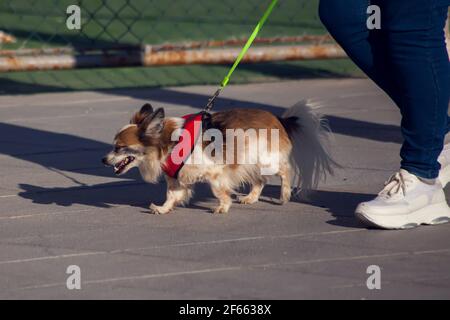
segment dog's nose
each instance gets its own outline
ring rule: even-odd
[[[102,158],[102,162],[104,165],[108,165],[107,157],[103,157],[105,158]]]

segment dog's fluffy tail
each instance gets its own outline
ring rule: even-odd
[[[293,184],[297,189],[297,193],[301,192],[303,193],[317,187],[320,180],[325,180],[328,174],[333,174],[333,167],[339,166],[331,157],[328,149],[331,132],[327,121],[319,114],[312,110],[318,105],[306,100],[299,102],[284,112],[280,120],[287,132],[291,141],[293,148],[291,155],[291,166],[295,173]]]

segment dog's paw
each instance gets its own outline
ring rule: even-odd
[[[228,212],[230,206],[220,205],[219,206],[212,209],[212,212],[215,214],[224,214]]]
[[[289,191],[285,190],[287,191],[282,191],[282,193],[280,199],[280,203],[278,204],[283,205],[289,202],[291,198],[291,193],[290,189]]]
[[[163,208],[165,207],[154,205],[156,204],[151,204],[149,207],[151,213],[154,214],[160,215],[162,214],[166,214],[170,212],[170,210]]]
[[[258,198],[250,195],[246,195],[248,196],[239,196],[238,199],[239,203],[244,204],[253,204],[257,202],[258,202]]]

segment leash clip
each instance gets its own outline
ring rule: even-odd
[[[208,102],[205,108],[204,109],[205,112],[210,112],[214,105],[215,100],[220,94],[222,90],[222,87],[220,87],[208,101]]]

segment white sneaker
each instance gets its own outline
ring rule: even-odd
[[[441,170],[440,168],[438,179],[444,188],[450,181],[450,144],[446,144],[443,149],[440,155],[439,156],[438,160],[441,165]]]
[[[384,188],[374,200],[359,204],[356,210],[356,216],[365,223],[370,225],[387,229],[404,229],[413,228],[423,224],[427,224],[432,225],[446,223],[450,221],[450,209],[447,204],[443,190],[439,181],[431,185],[423,182],[414,175],[402,169],[393,175],[386,183]]]

